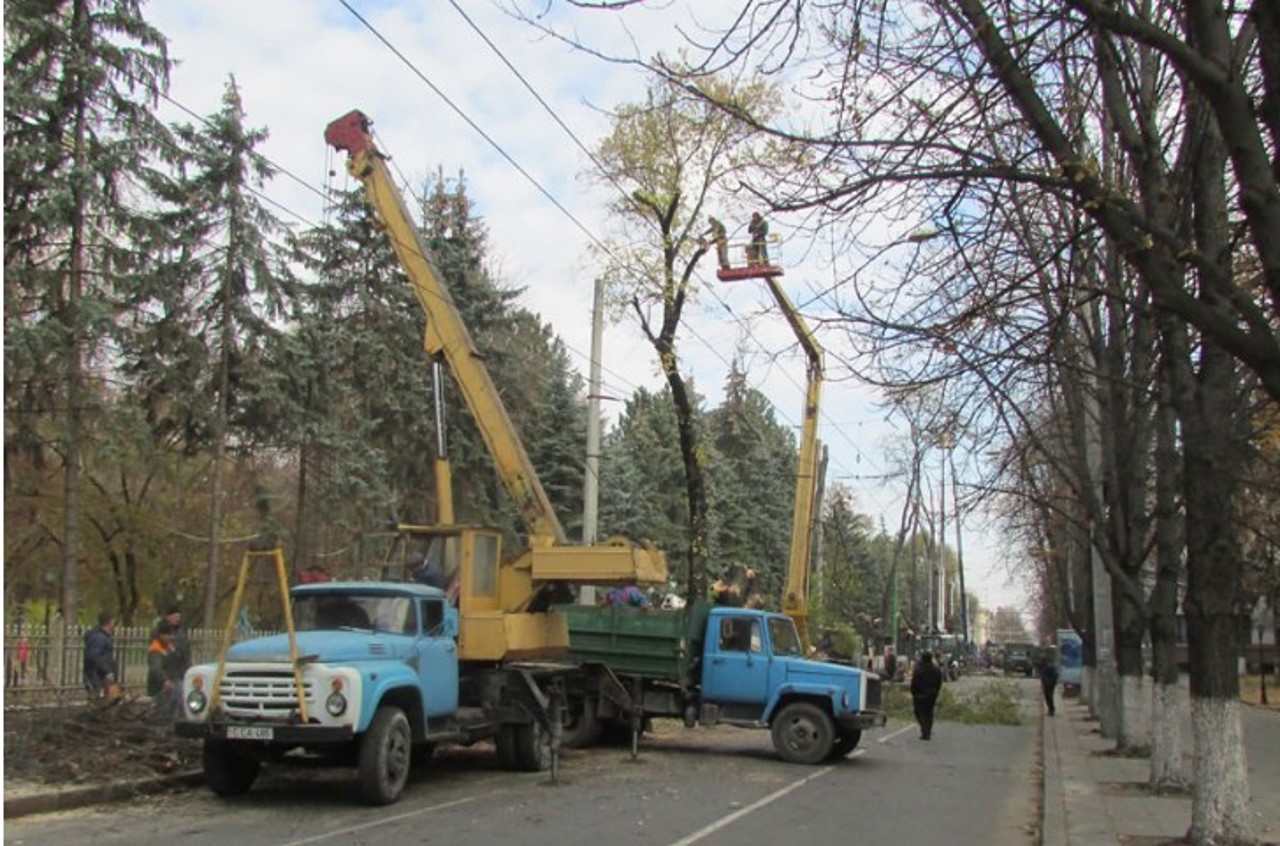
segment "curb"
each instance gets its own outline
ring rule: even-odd
[[[95,785],[73,788],[52,789],[23,796],[5,797],[3,817],[9,819],[38,814],[75,809],[91,805],[125,800],[141,795],[149,795],[198,786],[204,783],[203,771],[187,771],[170,775],[141,780],[102,785]]]

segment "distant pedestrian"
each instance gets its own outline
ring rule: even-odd
[[[914,713],[920,729],[920,739],[930,740],[933,726],[936,703],[942,687],[943,679],[940,669],[934,664],[932,653],[924,650],[913,670],[910,686],[913,702]]]
[[[23,628],[23,622],[20,618],[16,625],[16,639],[8,667],[7,682],[10,687],[26,684],[30,658],[30,645],[29,640]]]
[[[120,698],[120,693],[114,649],[114,633],[116,620],[114,614],[103,610],[98,616],[98,625],[84,634],[83,680],[90,699],[105,699],[112,701]]]
[[[166,719],[176,717],[182,676],[178,669],[179,657],[175,643],[176,633],[172,624],[163,618],[156,628],[147,652],[147,694],[152,697],[153,713],[157,718]]]
[[[884,658],[884,673],[886,681],[892,681],[896,679],[897,661],[897,656],[892,646],[886,647]]]
[[[1056,662],[1051,660],[1049,656],[1042,656],[1039,668],[1039,676],[1048,716],[1055,716],[1055,704],[1054,700],[1056,687],[1059,677],[1059,672]]]

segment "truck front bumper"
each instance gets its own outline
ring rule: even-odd
[[[213,721],[209,722],[180,721],[175,722],[175,734],[180,737],[204,739],[229,740],[239,742],[292,746],[312,746],[336,744],[350,742],[355,737],[352,725],[334,726]]]
[[[836,722],[841,731],[845,732],[852,731],[858,731],[885,726],[887,722],[887,715],[883,712],[861,712],[854,714],[846,714],[837,718]]]

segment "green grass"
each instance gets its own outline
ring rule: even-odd
[[[1020,725],[1020,694],[1018,686],[1015,682],[1004,680],[990,680],[962,695],[958,695],[953,685],[949,684],[944,685],[938,700],[935,716],[936,720],[975,724],[1000,725]],[[906,685],[890,685],[884,690],[883,703],[887,714],[892,718],[914,720],[910,693]]]

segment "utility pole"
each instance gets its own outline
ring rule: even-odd
[[[949,454],[951,468],[953,501],[956,511],[955,529],[957,546],[957,555],[962,629],[961,634],[963,644],[967,655],[970,638],[968,602],[966,591],[962,536],[962,525],[958,491],[958,481],[954,463],[954,451],[950,449]]]
[[[583,544],[590,545],[596,542],[598,528],[599,467],[601,432],[600,409],[602,375],[601,371],[603,320],[603,279],[596,278],[594,288],[592,319],[592,335],[588,403],[587,434],[584,489]],[[596,588],[588,584],[580,589],[579,602],[585,605],[594,605],[596,600]]]
[[[829,457],[827,445],[823,444],[821,448],[821,458],[818,465],[815,499],[816,504],[814,517],[811,529],[812,535],[812,547],[813,569],[816,577],[817,593],[815,604],[820,608],[822,607],[824,582],[822,577],[824,566],[824,552],[823,548],[824,536],[822,513],[822,504],[825,491],[825,480]]]

